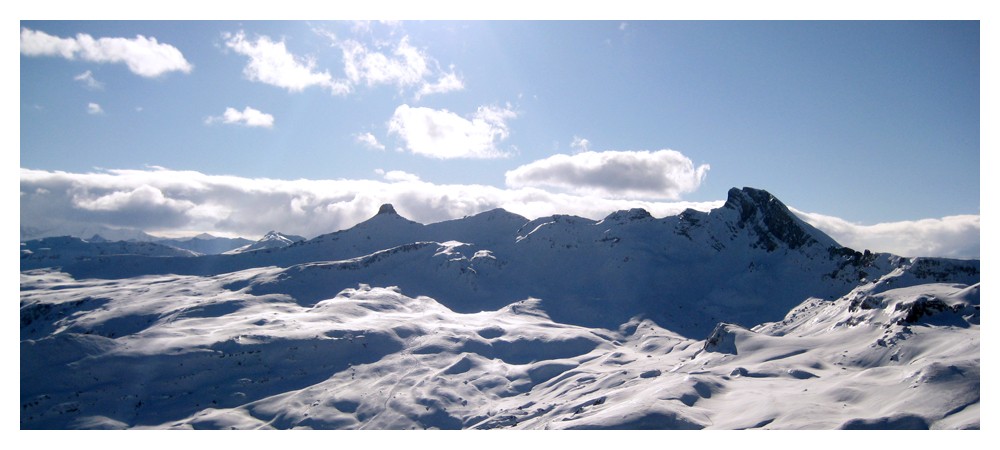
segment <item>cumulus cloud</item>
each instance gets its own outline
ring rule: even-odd
[[[88,103],[87,113],[92,114],[101,114],[104,112],[100,106],[99,104],[93,103]]]
[[[359,134],[355,135],[356,137],[356,141],[363,144],[369,148],[374,149],[381,150],[385,150],[385,146],[378,141],[376,137],[370,133]]]
[[[252,81],[256,81],[286,89],[290,92],[302,92],[306,87],[317,86],[327,88],[335,95],[342,95],[351,92],[351,85],[345,80],[334,80],[329,71],[317,72],[315,60],[294,55],[287,50],[284,42],[272,42],[269,36],[258,36],[255,41],[247,40],[244,32],[240,31],[234,35],[227,33],[223,34],[226,46],[241,54],[248,56],[250,60],[244,70],[244,75]]]
[[[59,56],[72,60],[79,58],[86,61],[103,63],[108,62],[114,63],[124,62],[132,72],[145,77],[156,77],[171,71],[181,71],[189,74],[193,67],[183,56],[179,50],[171,45],[158,43],[155,38],[138,35],[135,39],[117,38],[106,38],[95,39],[87,34],[79,34],[74,38],[62,38],[22,27],[20,38],[20,54],[28,56]]]
[[[385,180],[293,180],[256,179],[210,175],[189,171],[175,171],[156,167],[146,170],[111,170],[83,174],[20,169],[20,216],[22,226],[36,226],[57,220],[117,227],[140,228],[153,233],[215,232],[247,236],[261,236],[271,229],[310,237],[350,227],[373,216],[382,203],[392,203],[400,214],[422,223],[431,223],[470,215],[496,208],[503,208],[531,219],[554,214],[572,214],[599,220],[615,210],[643,207],[658,217],[677,214],[689,207],[705,211],[722,206],[723,201],[702,203],[629,201],[551,193],[532,188],[514,190],[478,185],[439,185],[422,181],[415,175],[400,171],[380,172]]]
[[[388,124],[390,133],[397,133],[405,142],[406,148],[416,154],[440,159],[459,158],[490,158],[507,157],[509,153],[498,149],[496,144],[510,136],[506,120],[516,118],[516,113],[510,109],[510,104],[505,109],[494,106],[480,106],[469,120],[447,110],[438,110],[422,107],[411,107],[405,104],[398,107]]]
[[[855,224],[839,218],[813,213],[806,213],[790,207],[793,212],[809,224],[825,232],[840,244],[858,250],[867,249],[878,252],[886,252],[903,256],[934,256],[964,258],[980,257],[980,216],[974,215],[946,216],[948,217],[875,224],[867,226]]]
[[[572,155],[556,155],[524,165],[506,173],[506,185],[514,188],[547,186],[568,191],[575,194],[619,198],[640,198],[676,200],[683,194],[696,190],[704,179],[709,169],[707,164],[695,168],[691,160],[675,150],[661,150],[656,152],[642,151],[628,151],[584,152]]]
[[[238,124],[250,127],[261,127],[272,128],[274,120],[273,115],[264,113],[248,106],[241,112],[228,106],[222,116],[213,116],[206,119],[205,123],[210,124],[214,122],[220,121],[231,124]]]
[[[83,82],[85,87],[92,90],[99,90],[103,89],[103,83],[100,82],[93,78],[91,71],[87,69],[87,71],[75,77],[74,76],[74,80]]]

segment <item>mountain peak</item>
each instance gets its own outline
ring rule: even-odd
[[[827,246],[836,244],[832,239],[799,219],[779,200],[767,191],[748,187],[741,189],[735,188],[729,189],[727,201],[722,207],[737,211],[740,215],[736,225],[742,228],[751,228],[758,237],[757,245],[765,248],[769,251],[776,249],[778,245],[777,241],[787,244],[789,248],[794,249],[816,243],[820,243]]]
[[[397,215],[397,213],[392,205],[388,203],[381,205],[376,215],[389,214]]]

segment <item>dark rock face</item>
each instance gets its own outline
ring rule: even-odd
[[[741,215],[736,225],[743,229],[750,228],[758,238],[756,248],[764,248],[769,252],[776,250],[782,242],[792,250],[818,242],[809,233],[800,226],[797,220],[783,203],[766,191],[752,188],[745,187],[741,190],[736,188],[729,189],[727,200],[723,207],[738,211]]]
[[[389,214],[397,214],[392,205],[387,203],[388,204],[385,204],[381,205],[376,215]]]

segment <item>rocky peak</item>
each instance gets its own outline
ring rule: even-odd
[[[782,243],[793,249],[819,242],[813,235],[822,233],[809,226],[793,215],[783,203],[766,191],[747,187],[742,189],[735,188],[729,190],[727,200],[723,207],[737,211],[740,215],[735,225],[742,229],[749,229],[758,237],[757,246],[773,251]],[[823,234],[827,241],[834,242]]]
[[[642,208],[631,208],[633,209],[615,211],[606,217],[602,222],[615,222],[619,223],[635,221],[652,218],[652,215],[646,210]]]
[[[388,214],[397,215],[397,214],[394,208],[391,204],[387,203],[382,205],[381,205],[376,215]]]

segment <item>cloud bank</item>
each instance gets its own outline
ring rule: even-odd
[[[790,207],[793,212],[809,224],[825,232],[840,244],[857,250],[870,249],[874,251],[887,252],[902,256],[936,256],[960,258],[980,257],[980,215],[970,215],[948,216],[938,219],[927,219],[886,223],[867,226],[854,224],[839,218],[813,213],[806,213]]]
[[[22,27],[20,38],[20,54],[28,56],[59,56],[72,60],[79,58],[86,61],[103,63],[108,62],[113,63],[124,62],[133,73],[146,77],[156,77],[171,71],[178,71],[189,73],[193,67],[183,56],[178,49],[170,45],[158,43],[155,38],[147,38],[139,34],[135,39],[117,38],[106,38],[95,39],[87,34],[79,34],[74,38],[61,38]]]
[[[645,198],[663,200],[676,200],[684,193],[695,191],[704,179],[710,166],[706,164],[696,168],[689,158],[674,150],[661,150],[656,152],[642,151],[581,152],[571,156],[560,154],[519,167],[506,173],[506,185],[513,188],[547,186],[565,190],[573,194],[618,198]]]
[[[392,203],[399,214],[422,223],[431,223],[502,208],[530,219],[556,214],[571,214],[598,220],[617,210],[642,207],[658,218],[675,215],[688,208],[707,211],[723,206],[724,202],[660,202],[619,200],[590,196],[551,193],[534,188],[506,189],[477,185],[438,185],[418,180],[418,176],[400,171],[376,171],[382,180],[281,180],[212,175],[154,167],[147,170],[113,170],[81,174],[20,169],[20,218],[22,226],[38,226],[60,221],[142,229],[151,233],[194,234],[207,231],[255,238],[273,230],[310,237],[348,228],[374,215],[382,203]],[[979,257],[980,216],[960,216],[861,226],[838,218],[793,210],[796,214],[847,247],[912,256]]]
[[[400,171],[376,171],[384,180],[295,180],[253,179],[230,176],[209,175],[190,171],[176,171],[155,167],[148,170],[112,170],[83,174],[20,169],[20,209],[22,226],[39,226],[58,220],[107,226],[138,228],[151,233],[213,232],[256,237],[273,230],[310,237],[347,228],[373,216],[382,203],[392,203],[400,214],[422,223],[431,223],[465,216],[497,208],[503,208],[531,219],[554,214],[572,214],[599,220],[615,210],[642,207],[659,217],[677,214],[687,208],[706,211],[723,205],[723,201],[702,203],[682,202],[669,203],[619,200],[551,193],[532,188],[512,190],[480,185],[439,185],[422,181],[415,175]]]
[[[405,142],[406,148],[416,154],[440,159],[461,158],[497,158],[509,156],[509,152],[498,149],[496,144],[510,136],[506,120],[516,118],[517,114],[510,107],[480,106],[469,120],[447,110],[439,110],[423,107],[411,107],[405,104],[398,107],[388,124],[389,133],[399,135]]]

